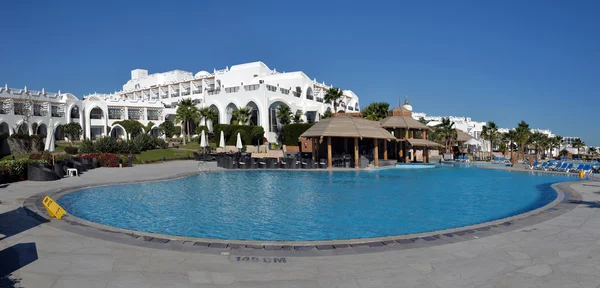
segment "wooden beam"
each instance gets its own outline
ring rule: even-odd
[[[383,142],[384,146],[384,160],[388,160],[388,143],[385,139]]]
[[[423,152],[423,163],[428,163],[428,147],[426,146],[422,149],[424,149]]]
[[[358,141],[358,137],[355,137],[354,140],[354,155],[355,161],[354,159],[355,168],[358,169],[359,167],[359,154]]]
[[[331,168],[332,168],[332,152],[331,141],[331,137],[327,137],[327,143],[328,161],[328,167]]]
[[[378,158],[379,158],[378,151],[378,141],[377,139],[373,139],[374,141],[374,165],[375,167],[379,167],[379,163]]]

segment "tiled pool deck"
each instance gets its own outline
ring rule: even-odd
[[[11,184],[0,191],[0,235],[0,251],[11,251],[0,255],[13,255],[23,267],[13,272],[11,277],[21,281],[16,287],[158,287],[597,287],[600,283],[600,235],[600,182],[586,181],[557,185],[565,194],[565,199],[553,207],[532,213],[524,218],[503,220],[485,225],[435,233],[362,241],[278,244],[270,243],[227,243],[216,241],[178,238],[120,231],[69,217],[44,223],[29,216],[23,205],[36,209],[33,196],[44,191],[63,192],[70,188],[131,181],[152,180],[190,173],[197,170],[197,162],[180,161],[118,169],[96,169],[77,177],[51,182],[23,182]],[[32,253],[37,254],[33,261],[23,261]],[[15,260],[0,257],[0,264]]]

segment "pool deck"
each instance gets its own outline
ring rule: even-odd
[[[150,180],[187,174],[198,170],[195,161],[176,161],[166,163],[141,165],[131,168],[104,168],[92,170],[78,177],[49,182],[37,182],[27,181],[10,184],[0,189],[0,255],[0,273],[11,273],[10,278],[19,280],[15,287],[253,287],[600,287],[600,181],[581,181],[560,185],[579,197],[560,204],[565,209],[551,210],[507,226],[497,226],[495,231],[485,230],[455,236],[431,241],[420,239],[407,244],[396,242],[377,247],[360,247],[321,251],[315,248],[295,255],[280,251],[259,250],[241,253],[234,249],[221,248],[218,253],[163,249],[164,243],[152,243],[147,247],[125,244],[71,232],[61,228],[61,219],[43,223],[29,216],[22,207],[27,199],[44,191],[103,184]],[[517,171],[530,171],[519,167],[485,167]],[[0,288],[9,280],[0,280]],[[394,249],[398,246],[409,249]]]

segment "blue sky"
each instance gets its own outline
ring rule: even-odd
[[[600,133],[597,125],[600,106],[600,21],[597,17],[600,1],[509,0],[505,1],[374,1],[350,3],[346,1],[54,1],[9,0],[4,2],[0,19],[0,68],[0,84],[39,90],[70,92],[78,96],[92,92],[111,92],[119,90],[130,77],[130,70],[140,68],[155,72],[179,69],[194,72],[260,60],[279,71],[302,70],[312,77],[358,93],[363,107],[373,101],[386,101],[396,105],[399,97],[409,96],[415,110],[434,115],[469,116],[478,121],[495,121],[500,127],[514,127],[522,119],[537,128],[548,128],[562,136],[581,136],[587,144],[600,145]]]

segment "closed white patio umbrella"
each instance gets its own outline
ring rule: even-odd
[[[224,133],[222,130],[220,133],[220,140],[219,147],[224,149],[225,147],[225,140]]]
[[[237,136],[236,148],[241,149],[243,148],[241,137],[240,133],[238,131]]]
[[[203,129],[201,132],[200,138],[201,136],[200,143],[200,147],[204,148],[207,147],[207,143],[206,139],[205,132]]]
[[[50,118],[47,131],[45,146],[45,151],[50,152],[54,152],[55,150],[55,140],[54,131],[53,120],[54,119]]]

